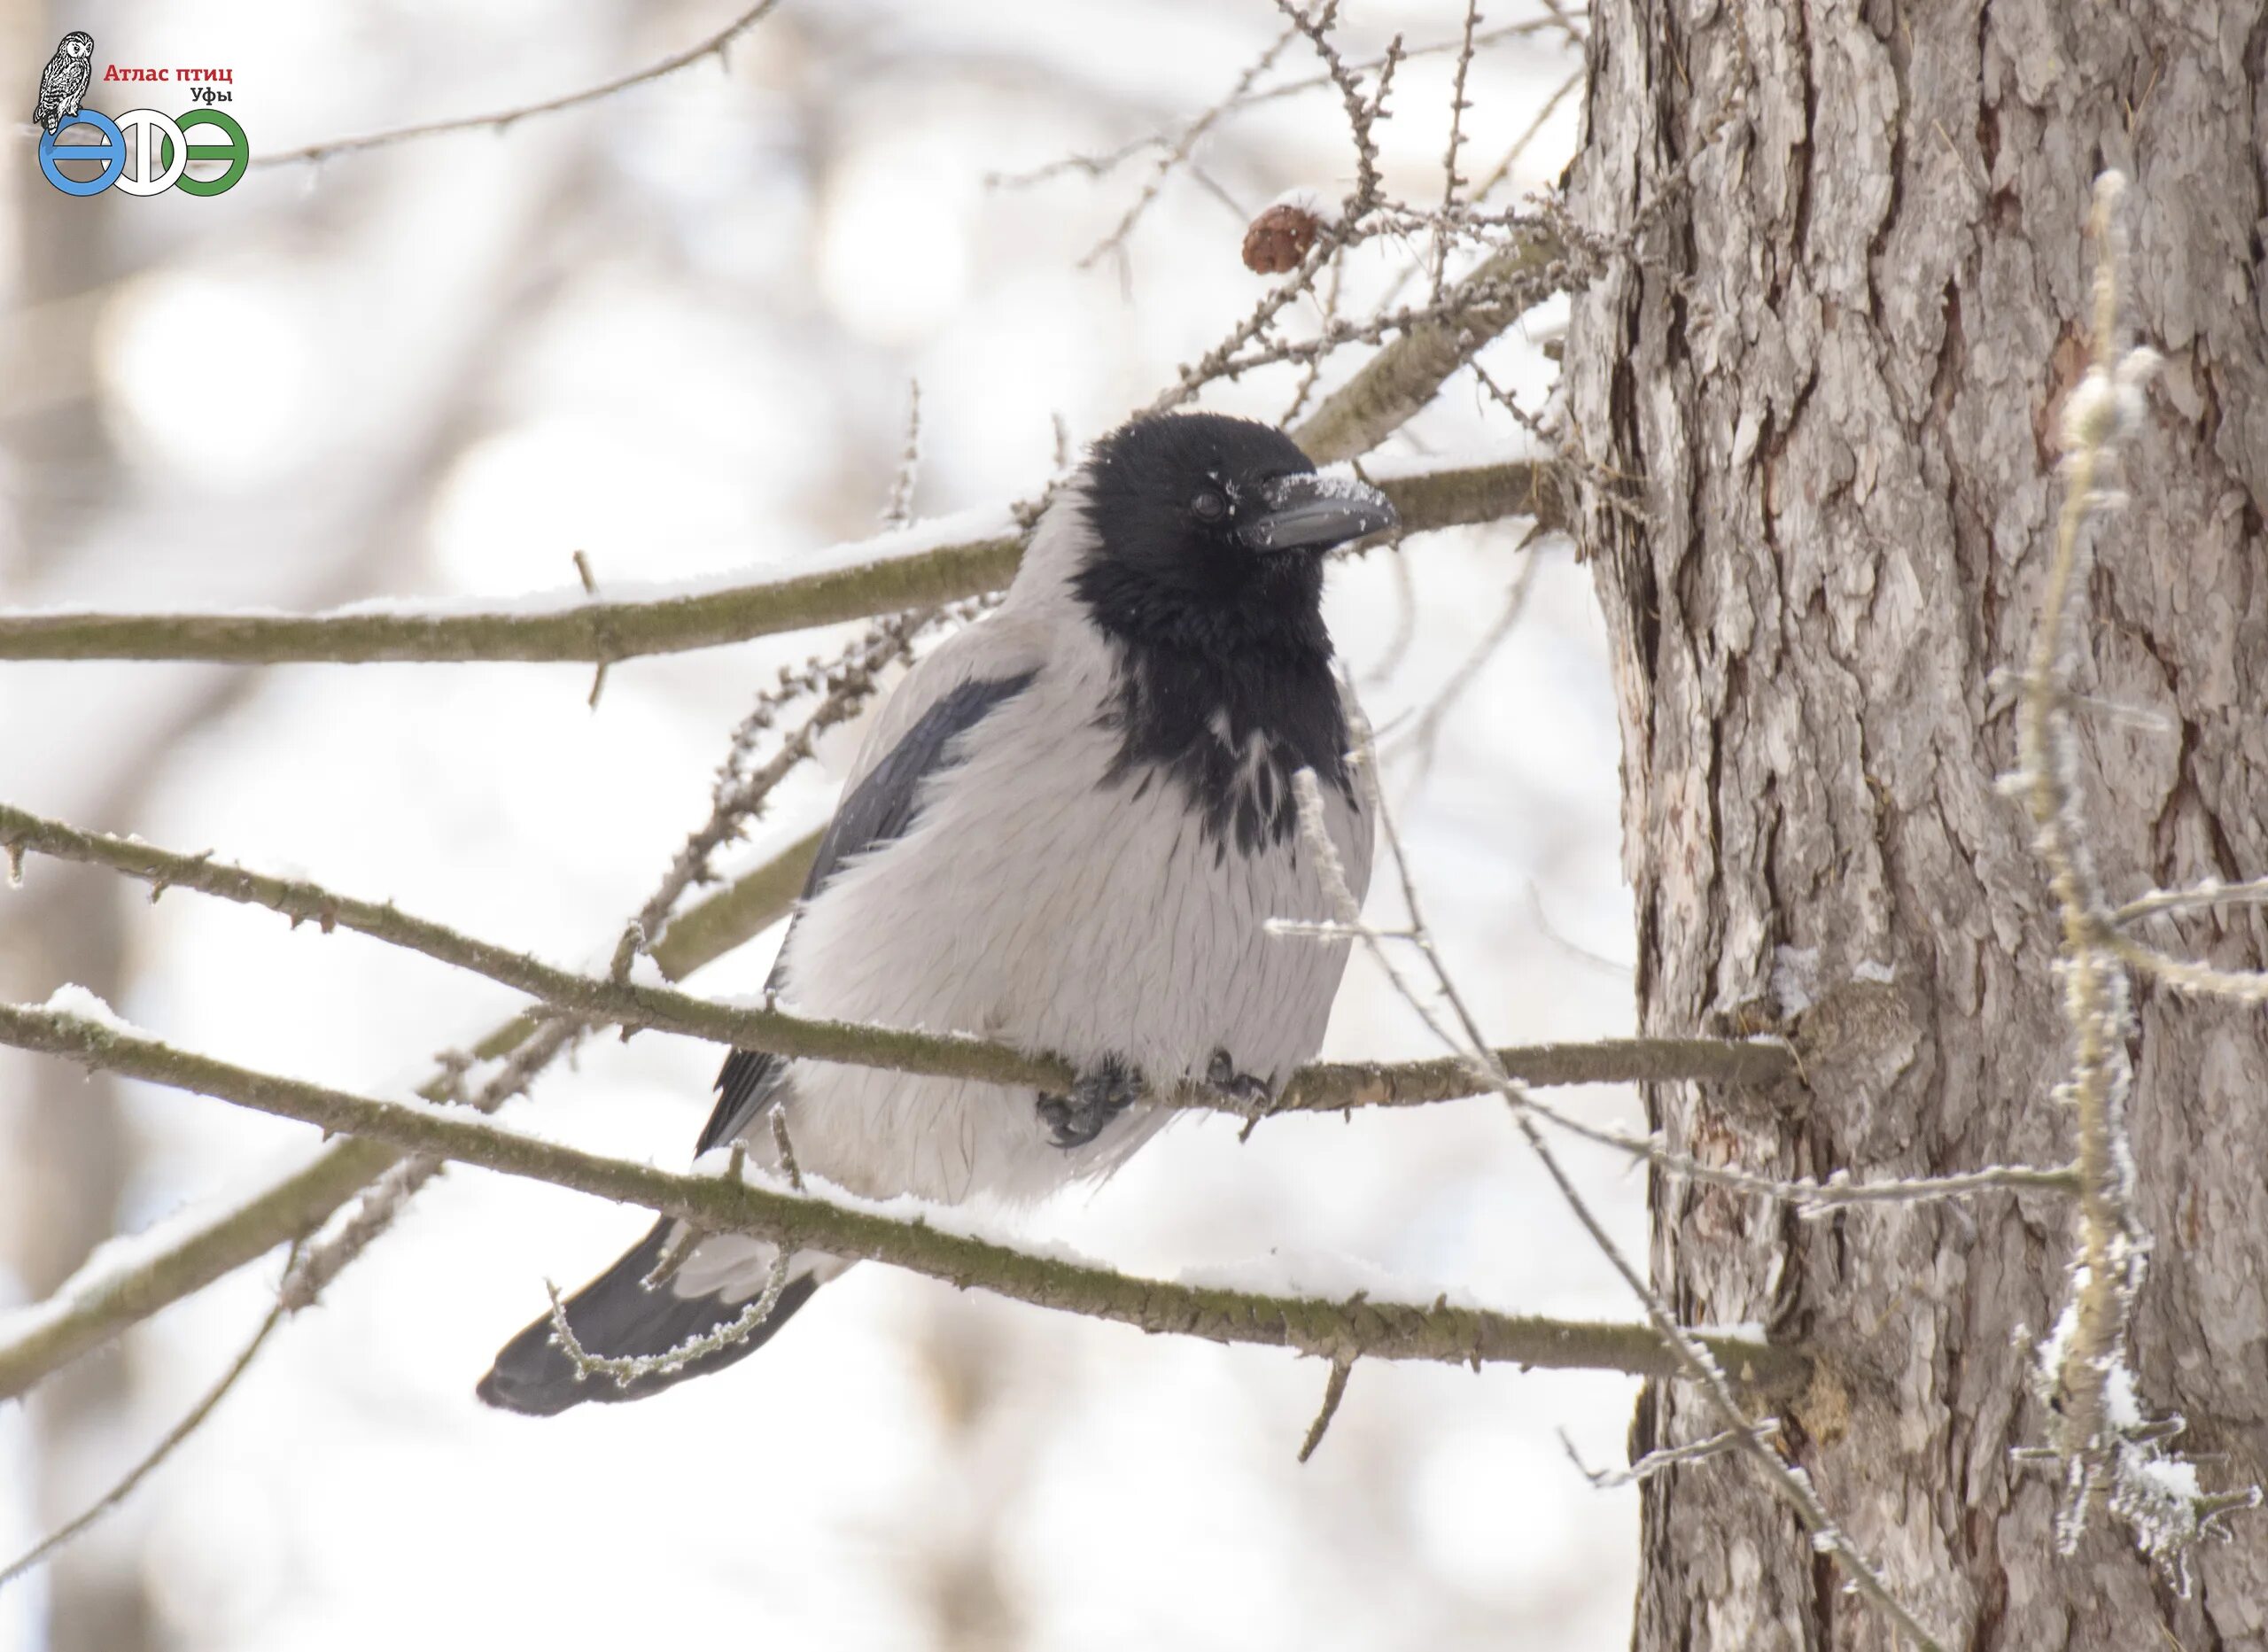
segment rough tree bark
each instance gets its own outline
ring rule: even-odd
[[[2167,718],[2169,733],[2090,716],[2082,777],[2115,897],[2161,882],[2267,875],[2268,333],[2262,256],[2268,216],[2268,13],[2256,0],[1994,0],[1985,6],[1835,0],[1596,0],[1585,143],[1572,176],[1578,221],[1613,237],[1650,213],[1647,257],[1578,299],[1565,355],[1571,421],[1594,470],[1584,530],[1613,646],[1644,1028],[1689,1029],[1718,1016],[1786,1017],[1809,1053],[1809,1091],[1773,1110],[1695,1087],[1658,1087],[1651,1102],[1674,1139],[1705,1155],[1819,1175],[1840,1167],[1917,1173],[2070,1153],[2051,1088],[2068,1059],[2051,974],[2054,933],[2020,807],[1993,789],[2016,756],[2014,717],[1990,677],[2023,661],[2053,529],[2055,413],[2085,355],[2090,182],[2108,165],[2131,176],[2129,323],[2168,360],[2128,469],[2132,507],[2102,537],[2080,687]],[[2069,1250],[2068,1208],[2028,1198],[1796,1224],[1754,1202],[1658,1184],[1654,1270],[1697,1322],[1760,1321],[1827,1351],[1836,1374],[1783,1414],[1799,1456],[1846,1525],[1952,1644],[1987,1648],[2268,1646],[2268,1523],[2255,1516],[2202,1556],[2194,1599],[2178,1601],[2100,1511],[2074,1560],[2053,1555],[2051,1485],[2010,1463],[2009,1448],[2042,1438],[2017,1328],[2043,1329]],[[2268,1479],[2268,1027],[2257,1012],[2140,989],[2135,1128],[2144,1217],[2158,1241],[2139,1326],[2145,1394],[2186,1415],[2211,1487]],[[1748,1475],[1720,1462],[1648,1485],[1639,1648],[1882,1646],[1887,1639]],[[2230,966],[2268,964],[2268,927],[2256,910],[2184,925],[2186,944]],[[1682,1391],[1661,1388],[1641,1403],[1636,1444],[1682,1442],[1716,1427]],[[1720,140],[1675,179],[1728,108]]]

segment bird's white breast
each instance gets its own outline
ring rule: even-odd
[[[1121,738],[1099,715],[1110,692],[1111,653],[1090,630],[1050,651],[1029,687],[998,707],[961,742],[962,762],[930,779],[911,832],[839,871],[798,919],[785,950],[787,1006],[824,1018],[974,1034],[1088,1064],[1115,1054],[1161,1087],[1204,1075],[1216,1051],[1226,1051],[1237,1071],[1278,1083],[1318,1049],[1346,958],[1346,942],[1268,934],[1268,919],[1332,917],[1312,855],[1293,834],[1247,855],[1208,834],[1174,778],[1160,770],[1108,779]],[[1036,1117],[1034,1091],[800,1061],[793,1067],[786,1114],[801,1164],[851,1190],[881,1198],[905,1191],[946,1202],[983,1195],[1016,1204],[1113,1167],[1171,1115],[1139,1104],[1084,1148],[1058,1149]],[[1327,787],[1326,822],[1360,893],[1369,858],[1368,826]]]

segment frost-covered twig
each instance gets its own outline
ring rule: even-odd
[[[908,411],[905,438],[889,494],[880,521],[885,530],[906,527],[913,520],[912,505],[919,477],[921,453],[921,431],[920,393],[919,379],[909,381]]]
[[[2062,1491],[2055,1519],[2059,1549],[2075,1553],[2098,1493],[2129,1526],[2140,1548],[2186,1594],[2190,1549],[2236,1502],[2203,1503],[2194,1465],[2167,1449],[2179,1420],[2147,1418],[2135,1390],[2131,1364],[2134,1319],[2152,1241],[2134,1210],[2136,1169],[2128,1117],[2133,1076],[2128,1045],[2136,1030],[2125,968],[2140,967],[2184,989],[2258,1000],[2252,978],[2185,964],[2122,935],[2091,849],[2079,782],[2080,754],[2070,690],[2078,659],[2093,524],[2117,502],[2109,474],[2144,414],[2143,392],[2156,359],[2148,349],[2121,350],[2117,316],[2122,271],[2121,175],[2109,171],[2097,180],[2092,228],[2097,251],[2090,366],[2067,397],[2062,416],[2064,497],[2020,700],[2018,779],[2061,922],[2062,1006],[2073,1043],[2071,1071],[2056,1092],[2070,1109],[2080,1179],[2078,1245],[2068,1270],[2069,1296],[2054,1333],[2039,1347],[2034,1373]]]
[[[2211,879],[2179,890],[2159,889],[2119,906],[2111,916],[2121,927],[2150,918],[2225,906],[2268,904],[2268,878],[2233,885]]]
[[[1728,1430],[1686,1445],[1657,1448],[1643,1454],[1622,1470],[1594,1470],[1585,1464],[1564,1428],[1559,1433],[1563,1446],[1571,1462],[1596,1489],[1613,1489],[1643,1482],[1671,1468],[1688,1465],[1725,1455],[1741,1446],[1744,1437],[1736,1430]],[[1758,1421],[1755,1431],[1767,1449],[1778,1428],[1777,1419],[1767,1418]]]
[[[357,1136],[392,1153],[423,1152],[641,1207],[714,1234],[742,1234],[781,1247],[890,1264],[1033,1304],[1146,1329],[1219,1341],[1285,1347],[1331,1360],[1372,1358],[1606,1369],[1658,1376],[1674,1368],[1646,1327],[1514,1316],[1435,1299],[1429,1305],[1379,1300],[1363,1293],[1344,1299],[1250,1291],[1146,1279],[975,1237],[936,1219],[799,1196],[733,1177],[670,1172],[531,1137],[459,1109],[375,1099],[223,1063],[66,1009],[0,1004],[0,1042]],[[1809,1367],[1802,1352],[1730,1334],[1705,1338],[1713,1353],[1769,1392],[1801,1385]]]
[[[2101,947],[2121,964],[2172,989],[2194,997],[2213,997],[2249,1004],[2268,1003],[2268,973],[2225,969],[2166,953],[2116,933],[2105,935]]]
[[[779,4],[779,0],[760,0],[703,39],[641,70],[567,94],[488,114],[422,123],[348,138],[330,140],[254,156],[252,167],[278,167],[304,162],[320,162],[336,156],[453,133],[481,129],[506,130],[523,120],[599,101],[641,84],[670,75],[713,56],[723,64],[733,43],[757,25]]]
[[[579,1381],[602,1375],[623,1389],[645,1377],[667,1376],[700,1359],[741,1344],[765,1323],[777,1306],[788,1280],[790,1253],[782,1248],[775,1256],[763,1289],[731,1320],[674,1346],[659,1354],[620,1357],[591,1354],[580,1343],[567,1317],[564,1304],[555,1285],[546,1281],[554,1339],[573,1365]]]

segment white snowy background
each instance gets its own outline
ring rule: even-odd
[[[1237,260],[1242,218],[1184,174],[1170,182],[1117,262],[1075,268],[1140,190],[1151,162],[1003,191],[985,179],[1172,129],[1223,94],[1280,26],[1262,0],[937,0],[924,5],[789,0],[730,56],[578,112],[252,176],[224,198],[66,201],[38,179],[27,128],[0,133],[0,602],[306,606],[373,595],[500,596],[571,584],[579,548],[602,583],[779,565],[874,529],[917,376],[925,412],[917,509],[929,515],[1030,494],[1050,472],[1057,413],[1079,441],[1106,430],[1231,328],[1264,289]],[[470,1391],[497,1343],[644,1227],[641,1214],[462,1169],[274,1343],[226,1407],[85,1550],[146,1589],[161,1645],[204,1652],[752,1645],[796,1648],[1623,1647],[1629,1633],[1635,1497],[1592,1490],[1563,1453],[1619,1464],[1635,1385],[1612,1377],[1363,1364],[1316,1459],[1293,1461],[1326,1376],[1316,1362],[1094,1325],[870,1267],[854,1270],[748,1363],[651,1402],[536,1423],[482,1409]],[[726,731],[778,668],[836,640],[811,633],[616,667],[594,711],[584,667],[403,665],[270,669],[0,664],[0,797],[82,823],[307,875],[567,962],[600,957],[704,808]],[[1387,779],[1447,957],[1493,1035],[1508,1043],[1629,1031],[1628,904],[1618,873],[1616,732],[1589,579],[1553,544],[1523,619],[1448,713],[1431,765],[1399,756]],[[1240,1265],[1326,1278],[1342,1258],[1512,1310],[1627,1319],[1635,1310],[1486,1100],[1410,1111],[1272,1121],[1241,1146],[1230,1121],[1184,1121],[1101,1191],[1042,1210],[1029,1230],[1146,1273]],[[92,29],[100,63],[226,65],[255,151],[540,98],[646,62],[718,27],[732,4],[293,4],[0,9],[0,82],[25,94],[62,29]],[[178,892],[153,908],[122,884],[127,1016],[198,1050],[366,1092],[400,1094],[516,1004],[495,986],[369,942]],[[215,1377],[261,1315],[278,1273],[274,1257],[166,1313],[97,1360],[127,1363],[130,1404],[67,1441],[0,1405],[0,1561],[107,1484]],[[1334,573],[1328,617],[1383,726],[1428,704],[1499,618],[1525,524],[1429,536]],[[553,1072],[508,1121],[591,1146],[677,1163],[708,1110],[716,1050],[649,1034]],[[129,1228],[245,1183],[308,1133],[209,1101],[133,1086]],[[1199,153],[1208,175],[1247,210],[1296,183],[1340,192],[1351,167],[1337,98],[1319,90],[1237,115]],[[1490,46],[1473,68],[1467,175],[1502,156],[1578,61],[1550,32]],[[1407,64],[1380,134],[1394,192],[1438,198],[1450,58]],[[1413,1017],[1358,963],[1332,1022],[1331,1056],[1434,1054]],[[1353,0],[1349,49],[1454,39],[1464,12],[1442,0]],[[1463,376],[1394,448],[1440,452],[1518,435]],[[858,733],[798,776],[733,866],[748,865],[821,817]],[[58,1175],[22,1147],[26,1060],[0,1057],[0,1202]],[[11,995],[45,997],[21,912],[58,871],[34,863],[0,911]],[[1626,1243],[1643,1239],[1643,1183],[1618,1163],[1570,1152]],[[56,1646],[40,1578],[0,1594],[0,1650]],[[1568,97],[1496,198],[1507,203],[1557,175],[1577,136]],[[1484,358],[1540,406],[1549,311]],[[1292,379],[1272,373],[1208,393],[1206,406],[1277,417]],[[698,977],[703,990],[752,990],[777,935]],[[1571,1105],[1627,1121],[1635,1097],[1593,1090]]]

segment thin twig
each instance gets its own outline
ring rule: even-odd
[[[1307,1433],[1297,1454],[1297,1461],[1303,1464],[1310,1459],[1322,1442],[1344,1396],[1353,1367],[1352,1359],[1334,1360],[1331,1367],[1320,1408]]]
[[[754,27],[779,4],[779,0],[760,0],[707,37],[641,70],[551,98],[485,115],[454,118],[265,153],[252,158],[252,167],[279,167],[302,162],[318,162],[338,156],[447,134],[486,128],[504,131],[523,120],[586,105],[683,70],[713,56],[723,63],[734,41]]]
[[[1142,216],[1157,198],[1173,172],[1190,159],[1200,139],[1230,111],[1244,102],[1255,81],[1267,72],[1298,33],[1295,27],[1286,27],[1256,60],[1246,67],[1227,97],[1205,110],[1184,128],[1175,139],[1161,143],[1165,151],[1135,201],[1108,234],[1078,260],[1077,268],[1087,270],[1105,256],[1122,251]]]
[[[32,1548],[0,1571],[0,1591],[27,1573],[124,1502],[206,1422],[250,1368],[285,1315],[281,1302],[270,1307],[257,1330],[218,1380],[195,1402],[190,1409],[119,1481],[84,1510],[39,1540]]]
[[[1020,173],[989,173],[983,181],[988,190],[1026,189],[1068,175],[1099,180],[1141,154],[1172,148],[1176,136],[1160,131],[1137,137],[1111,151],[1095,154],[1072,154]],[[1335,86],[1332,75],[1318,74],[1252,90],[1221,105],[1216,117]],[[1557,20],[1549,18],[1499,26],[1479,33],[1473,42],[1476,50],[1508,39],[1525,37],[1561,27]],[[1399,55],[1405,60],[1458,52],[1462,45],[1461,39],[1448,39],[1404,49]],[[1381,67],[1384,56],[1355,62],[1348,66],[1358,74]]]
[[[920,465],[921,411],[920,381],[910,379],[905,439],[880,524],[886,530],[902,529],[913,521],[912,507]]]
[[[1474,30],[1480,20],[1477,0],[1468,0],[1451,92],[1449,134],[1443,166],[1444,182],[1441,206],[1444,226],[1436,231],[1433,244],[1431,296],[1437,304],[1443,297],[1449,244],[1446,221],[1456,204],[1458,188],[1466,182],[1457,173],[1458,153],[1463,136],[1463,117],[1471,105],[1465,97],[1467,79],[1474,51]]]
[[[2225,906],[2268,904],[2268,878],[2233,885],[2211,879],[2181,890],[2156,890],[2117,908],[2112,915],[2113,921],[2123,927],[2148,918]]]
[[[1688,1445],[1657,1448],[1643,1454],[1623,1470],[1594,1470],[1586,1465],[1564,1428],[1559,1432],[1564,1449],[1572,1462],[1596,1489],[1612,1489],[1640,1483],[1672,1468],[1693,1464],[1727,1454],[1739,1447],[1744,1437],[1736,1431],[1728,1430]],[[1765,1418],[1757,1423],[1757,1432],[1764,1437],[1767,1445],[1778,1430],[1777,1419]]]
[[[2075,1554],[2098,1493],[2129,1526],[2137,1546],[2186,1595],[2191,1583],[2190,1549],[2204,1536],[2225,1537],[2222,1516],[2259,1501],[2258,1487],[2211,1498],[2201,1493],[2193,1464],[2169,1448],[2182,1420],[2148,1415],[2136,1392],[2130,1360],[2151,1240],[2135,1209],[2136,1162],[2128,1115],[2133,1077],[2129,1045],[2136,1032],[2126,970],[2132,967],[2181,990],[2260,1003],[2268,978],[2185,961],[2142,945],[2120,931],[2091,848],[2079,784],[2080,756],[2071,685],[2080,655],[2093,523],[2117,503],[2107,476],[2144,413],[2143,388],[2157,362],[2151,351],[2121,351],[2117,317],[2124,247],[2118,211],[2125,180],[2109,171],[2097,179],[2091,230],[2097,248],[2090,366],[2067,397],[2062,416],[2064,499],[2020,697],[2018,776],[2034,828],[2033,843],[2056,903],[2062,935],[2062,1006],[2073,1042],[2070,1073],[2057,1090],[2071,1112],[2080,1181],[2078,1245],[2068,1268],[2069,1296],[2054,1331],[2037,1351],[2034,1376],[2062,1486],[2055,1528],[2060,1552]],[[2179,896],[2137,903],[2147,911],[2173,910]]]

